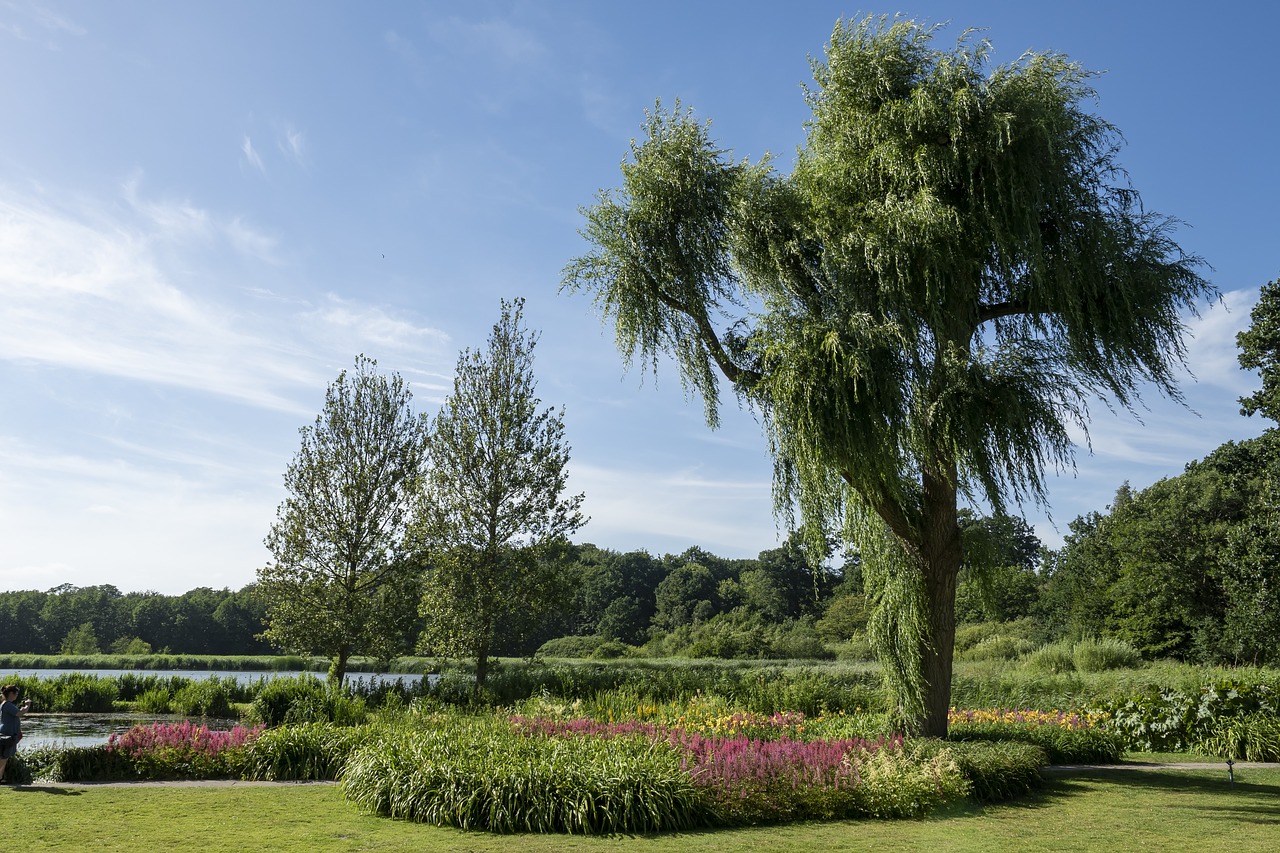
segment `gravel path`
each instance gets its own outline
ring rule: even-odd
[[[1089,773],[1103,771],[1128,771],[1207,770],[1227,771],[1227,763],[1223,762],[1183,762],[1161,763],[1132,762],[1110,765],[1052,765],[1041,769],[1047,773]],[[1280,762],[1235,762],[1233,766],[1235,770],[1250,769],[1280,769]]]

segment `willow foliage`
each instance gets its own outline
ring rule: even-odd
[[[689,111],[654,109],[623,170],[623,184],[585,211],[589,251],[566,268],[566,288],[589,291],[616,328],[619,350],[651,368],[663,354],[675,357],[687,387],[701,395],[715,426],[719,373],[761,414],[775,462],[775,508],[789,522],[797,508],[813,543],[841,530],[871,553],[888,554],[882,578],[921,578],[922,596],[884,589],[880,601],[914,622],[922,645],[915,656],[928,684],[931,727],[945,729],[955,581],[963,553],[956,517],[958,500],[984,501],[1000,512],[1011,502],[1044,499],[1044,471],[1071,463],[1070,427],[1084,427],[1091,397],[1131,409],[1144,382],[1177,399],[1174,375],[1184,356],[1181,315],[1213,291],[1171,236],[1175,222],[1145,210],[1116,160],[1119,133],[1091,112],[1091,74],[1059,54],[1028,54],[1008,65],[992,66],[987,43],[965,33],[951,50],[935,47],[936,29],[911,22],[868,19],[836,26],[807,96],[813,114],[791,175],[778,174],[767,160],[733,162]]]

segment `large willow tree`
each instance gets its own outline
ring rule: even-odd
[[[1026,55],[1012,65],[991,67],[987,45],[963,36],[953,51],[935,49],[930,26],[869,20],[836,26],[823,61],[815,60],[807,138],[790,175],[726,156],[688,112],[655,110],[622,169],[624,183],[585,211],[590,252],[568,265],[565,286],[590,292],[616,331],[619,350],[653,368],[662,354],[674,356],[686,385],[704,397],[710,426],[717,424],[718,371],[762,417],[775,461],[775,502],[785,521],[797,507],[812,542],[839,531],[857,542],[878,598],[873,634],[905,723],[928,734],[945,734],[950,695],[956,578],[966,552],[957,520],[959,502],[985,502],[999,512],[1011,501],[1044,499],[1043,470],[1070,463],[1069,425],[1084,425],[1091,396],[1131,408],[1144,381],[1177,398],[1174,375],[1184,356],[1180,315],[1213,291],[1170,235],[1172,221],[1146,211],[1115,160],[1119,133],[1089,111],[1091,74],[1060,55]]]

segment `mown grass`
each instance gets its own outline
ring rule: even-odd
[[[1280,831],[1280,770],[1238,771],[1236,787],[1230,788],[1223,773],[1198,771],[1158,772],[1111,770],[1101,774],[1052,779],[1041,794],[1015,805],[963,806],[925,820],[834,822],[638,837],[502,836],[443,829],[363,815],[343,801],[337,786],[190,788],[50,786],[0,791],[0,808],[21,818],[13,829],[23,848],[36,851],[73,850],[132,851],[142,849],[238,851],[269,849],[284,851],[370,850],[466,851],[567,851],[664,853],[697,849],[750,853],[762,850],[810,853],[814,850],[1083,851],[1151,849],[1164,851],[1271,850]]]

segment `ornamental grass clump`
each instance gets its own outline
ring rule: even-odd
[[[642,833],[683,829],[705,823],[707,812],[700,793],[681,765],[681,754],[669,744],[640,735],[612,737],[538,737],[520,733],[504,721],[472,719],[428,728],[407,725],[384,731],[349,759],[343,776],[343,795],[372,813],[430,824],[495,832]]]
[[[244,775],[248,779],[274,781],[310,781],[338,779],[348,758],[358,748],[375,737],[375,729],[369,726],[343,726],[331,723],[307,723],[295,725],[287,725],[264,731],[254,739],[246,753]]]
[[[1269,713],[1254,713],[1222,721],[1211,729],[1194,737],[1192,743],[1196,751],[1233,760],[1271,762],[1280,761],[1280,717]]]
[[[1143,663],[1140,652],[1131,645],[1121,640],[1109,638],[1088,638],[1076,643],[1072,651],[1073,661],[1076,669],[1082,672],[1101,672],[1110,670],[1139,668]]]
[[[1044,748],[1034,744],[1014,741],[998,742],[973,741],[948,743],[937,740],[924,740],[913,745],[919,757],[931,756],[944,747],[950,751],[956,763],[970,784],[970,799],[980,803],[990,803],[1008,801],[1025,795],[1042,783],[1041,768],[1049,762]]]
[[[125,759],[135,777],[146,779],[172,778],[195,779],[218,778],[240,778],[245,766],[246,746],[262,732],[261,727],[245,728],[237,726],[228,731],[211,730],[206,726],[185,721],[177,724],[160,723],[135,726],[122,734],[112,734],[103,749],[107,754]]]

